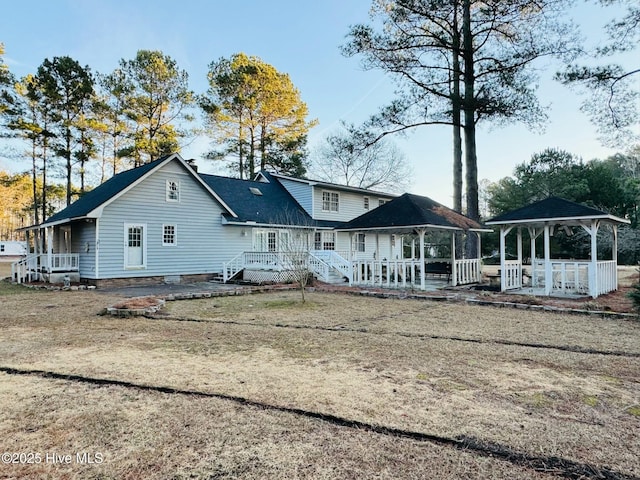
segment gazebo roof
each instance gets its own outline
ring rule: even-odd
[[[347,231],[372,230],[393,230],[397,231],[412,230],[416,228],[438,228],[452,230],[490,231],[477,222],[427,197],[406,193],[352,220],[342,227],[337,227],[338,230]]]
[[[629,221],[612,215],[606,212],[581,204],[570,201],[559,197],[548,197],[548,198],[508,212],[497,216],[485,222],[488,225],[515,224],[540,224],[560,222],[567,224],[573,223],[577,224],[592,220],[605,220],[612,223],[629,223]]]

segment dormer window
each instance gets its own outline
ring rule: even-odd
[[[323,191],[322,194],[322,211],[327,212],[339,212],[339,195],[337,192]]]
[[[180,185],[178,181],[172,180],[167,180],[166,185],[166,202],[180,202]]]

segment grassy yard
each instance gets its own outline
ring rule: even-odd
[[[115,318],[97,315],[102,308],[120,299],[95,292],[28,292],[13,290],[0,298],[0,452],[40,454],[41,462],[1,465],[0,478],[325,478],[433,478],[542,479],[553,478],[632,479],[640,477],[640,322],[420,301],[364,298],[342,295],[311,293],[307,304],[300,304],[296,292],[170,302],[160,318]]]

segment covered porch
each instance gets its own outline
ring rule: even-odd
[[[80,254],[71,252],[71,225],[46,225],[28,227],[24,229],[27,240],[28,252],[25,257],[13,263],[11,267],[11,280],[20,283],[38,281],[50,283],[66,283],[79,281]]]
[[[556,197],[552,197],[504,214],[487,221],[486,224],[500,226],[500,291],[550,296],[589,296],[594,298],[617,289],[617,225],[630,222],[599,210]],[[558,237],[569,238],[581,231],[586,232],[585,236],[589,243],[589,248],[583,258],[553,258],[552,251],[553,239]],[[599,258],[598,245],[598,234],[603,232],[611,235],[611,251],[607,257]],[[516,259],[507,261],[507,237],[513,231],[516,235],[515,253]],[[523,232],[528,233],[529,243],[528,253],[529,261],[525,265],[523,245]],[[539,248],[539,238],[542,238],[542,249]]]
[[[387,288],[408,288],[426,290],[477,283],[481,281],[481,244],[480,233],[489,231],[476,222],[426,197],[409,194],[405,194],[336,229],[340,233],[349,235],[349,250],[346,258],[352,266],[351,284]],[[375,249],[370,255],[363,255],[365,238],[374,238]]]

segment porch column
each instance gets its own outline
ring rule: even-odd
[[[549,225],[545,224],[544,229],[544,248],[545,270],[545,295],[550,295],[552,287],[552,267],[550,257],[550,230]]]
[[[478,269],[476,277],[474,280],[477,282],[480,282],[482,278],[482,263],[481,242],[481,236],[480,232],[476,232],[477,240],[477,248],[478,254],[477,258],[478,264]]]
[[[421,290],[425,290],[425,257],[424,244],[425,230],[423,229],[418,230],[420,245],[420,260]]]
[[[354,277],[353,260],[353,248],[354,248],[353,244],[354,232],[349,232],[349,242],[348,257],[348,261],[350,266],[349,279],[349,285],[351,286],[353,282],[354,281],[355,281]]]
[[[46,232],[47,252],[47,261],[48,271],[50,274],[52,266],[53,243],[53,227],[48,227]]]
[[[590,228],[591,244],[591,265],[589,275],[589,293],[592,298],[596,298],[598,295],[598,272],[597,243],[597,235],[599,224],[597,220],[592,220]]]
[[[457,286],[457,273],[456,256],[455,251],[456,253],[456,245],[455,238],[457,232],[453,231],[451,236],[452,240],[451,241],[451,259],[452,263],[451,270],[451,275],[452,277],[451,282],[453,287]]]

